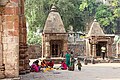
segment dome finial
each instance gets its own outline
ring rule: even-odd
[[[53,3],[53,4],[50,11],[52,12],[56,12],[57,10],[55,6],[55,3]]]

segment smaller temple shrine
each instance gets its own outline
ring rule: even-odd
[[[105,34],[100,26],[100,25],[95,19],[94,22],[93,22],[89,31],[86,37],[87,38],[86,41],[86,51],[85,55],[86,57],[97,58],[102,58],[103,56],[102,52],[104,48],[104,50],[105,55],[104,56],[105,58],[110,57],[113,55],[112,50],[112,45],[114,41],[114,35],[110,34]]]
[[[43,30],[42,37],[42,57],[59,57],[62,51],[64,53],[66,50],[67,52],[67,44],[68,40],[67,35],[65,30],[64,25],[60,16],[60,15],[55,6],[52,6],[52,7],[48,16]]]

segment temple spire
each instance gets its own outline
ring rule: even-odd
[[[51,8],[50,12],[47,18],[44,28],[43,33],[66,33],[63,22],[59,13],[54,5],[51,7]]]

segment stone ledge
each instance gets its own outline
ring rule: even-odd
[[[1,80],[20,80],[20,77],[16,78],[10,78],[0,79]]]

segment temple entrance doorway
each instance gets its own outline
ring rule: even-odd
[[[50,53],[51,57],[59,57],[60,55],[60,53],[63,49],[63,41],[61,40],[51,40],[50,43]]]
[[[106,47],[107,41],[99,41],[96,45],[96,57],[102,57],[102,48],[104,45],[105,49],[105,56],[106,54],[106,50],[107,48]]]

